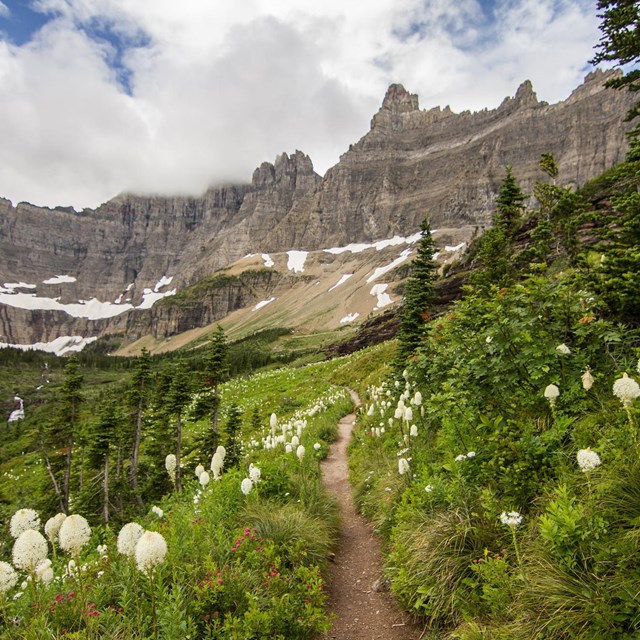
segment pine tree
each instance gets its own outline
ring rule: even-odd
[[[421,224],[421,237],[418,244],[416,256],[411,264],[410,274],[406,282],[402,308],[400,316],[400,324],[398,336],[397,369],[401,371],[406,365],[406,359],[413,354],[421,342],[424,332],[425,322],[429,317],[429,307],[435,299],[435,292],[434,283],[437,278],[437,265],[433,259],[437,249],[432,237],[430,225],[426,217]]]
[[[635,92],[640,90],[640,70],[637,64],[640,60],[640,6],[636,0],[598,0],[597,8],[602,12],[597,15],[602,20],[599,28],[602,34],[599,43],[596,47],[597,52],[591,62],[595,64],[605,61],[612,61],[621,66],[627,66],[628,70],[619,77],[609,80],[606,85],[613,88],[624,89]],[[637,102],[627,114],[626,120],[631,121],[640,115],[640,102]],[[635,139],[640,133],[640,126],[636,126],[631,134]]]
[[[208,353],[205,360],[205,378],[207,386],[211,388],[213,393],[211,407],[211,427],[212,435],[211,440],[214,450],[219,443],[219,408],[220,404],[219,385],[229,376],[229,352],[224,331],[219,324],[210,341]]]
[[[239,439],[240,432],[242,425],[242,420],[239,407],[234,403],[229,409],[228,418],[225,429],[225,442],[224,444],[226,452],[225,459],[225,468],[229,469],[237,466],[240,460],[241,450],[241,445]]]
[[[184,410],[190,399],[191,392],[190,385],[190,377],[184,362],[179,362],[176,367],[167,397],[167,407],[170,414],[175,417],[176,421],[175,433],[176,435],[175,454],[176,458],[176,467],[175,484],[178,491],[182,490],[180,469],[182,446],[182,422]]]
[[[143,347],[135,365],[135,370],[129,395],[129,403],[133,410],[133,416],[135,423],[135,427],[129,472],[131,487],[138,505],[143,508],[143,501],[139,491],[138,472],[140,448],[144,411],[148,402],[150,381],[151,381],[151,363],[149,352]]]
[[[500,189],[497,200],[497,208],[494,217],[494,227],[502,226],[508,234],[512,233],[522,216],[525,205],[526,196],[520,188],[512,172],[512,169],[509,165],[506,170],[506,175]]]

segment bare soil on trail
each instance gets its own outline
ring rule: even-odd
[[[322,462],[322,475],[326,488],[337,498],[341,513],[341,524],[340,537],[334,560],[329,570],[329,584],[330,612],[336,616],[333,627],[325,636],[325,640],[419,640],[423,635],[423,629],[414,624],[407,613],[401,610],[394,601],[383,576],[383,561],[379,541],[370,524],[356,511],[348,478],[347,450],[356,414],[350,414],[340,419],[338,440],[331,445],[328,457]],[[356,406],[361,403],[356,393],[350,391]]]

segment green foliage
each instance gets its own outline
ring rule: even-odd
[[[494,226],[499,226],[503,227],[507,234],[512,233],[520,220],[524,208],[524,204],[526,197],[520,188],[512,172],[510,165],[506,170],[506,174],[499,191],[497,199],[497,208],[494,217]]]

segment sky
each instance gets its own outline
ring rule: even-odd
[[[589,62],[600,35],[594,0],[271,0],[0,0],[0,195],[14,202],[25,201],[44,206],[94,207],[122,192],[197,195],[216,184],[250,181],[253,169],[283,152],[303,151],[309,155],[322,176],[352,144],[365,135],[390,83],[398,82],[419,96],[421,109],[448,105],[456,112],[496,107],[526,79],[531,80],[539,99],[552,103],[565,99],[591,69]]]

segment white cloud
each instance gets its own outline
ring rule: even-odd
[[[0,17],[8,17],[12,14],[11,13],[7,5],[5,4],[0,0]]]
[[[36,6],[54,17],[30,42],[18,48],[0,40],[0,196],[52,205],[94,206],[121,191],[199,193],[215,181],[248,180],[254,167],[284,151],[304,150],[321,173],[338,160],[339,154],[366,132],[389,83],[400,82],[419,95],[423,108],[449,104],[456,110],[495,107],[525,79],[531,79],[541,100],[556,101],[565,97],[581,80],[598,38],[595,2],[588,0],[498,0],[493,9],[499,20],[487,18],[477,0],[370,0],[327,0],[322,3],[256,0],[242,2],[199,0],[181,3],[170,0],[39,0]],[[96,27],[107,28],[122,39],[122,57],[110,42],[89,37]],[[117,58],[129,73],[130,96],[126,94],[110,64]]]

